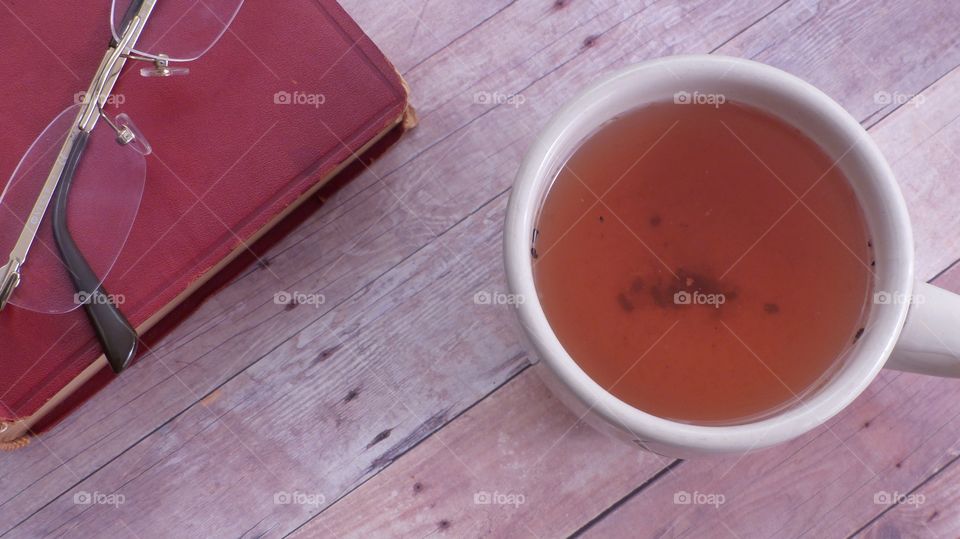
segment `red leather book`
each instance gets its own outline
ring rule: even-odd
[[[334,0],[246,1],[227,33],[205,56],[189,64],[192,73],[183,77],[147,78],[139,76],[140,62],[129,63],[114,90],[116,104],[107,107],[108,114],[128,113],[151,143],[144,197],[131,234],[104,286],[109,292],[125,296],[120,308],[140,334],[149,330],[214,274],[309,196],[339,169],[410,115],[405,87],[395,69]],[[110,0],[8,2],[0,10],[0,84],[4,89],[0,107],[0,185],[5,183],[34,138],[89,85],[110,39]],[[25,432],[52,423],[111,376],[94,333],[82,309],[61,315],[39,314],[10,305],[0,313],[0,442],[8,443]],[[82,248],[83,230],[73,230]]]

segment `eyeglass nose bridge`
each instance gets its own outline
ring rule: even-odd
[[[132,18],[125,31],[123,36],[102,60],[96,76],[85,96],[83,107],[79,116],[78,126],[82,131],[91,132],[98,118],[103,116],[101,108],[110,94],[129,55],[129,51],[140,35],[143,30],[145,21],[139,14]],[[147,17],[155,2],[148,2],[144,9]]]
[[[120,145],[129,146],[135,151],[145,156],[152,152],[152,148],[127,114],[118,115],[115,121],[110,118],[102,108],[109,96],[127,59],[147,59],[129,53],[143,30],[145,21],[155,4],[155,0],[151,0],[141,7],[142,12],[133,16],[127,25],[121,39],[115,43],[110,52],[102,61],[96,77],[85,94],[77,126],[80,130],[88,133],[92,131],[98,119],[103,118],[117,136],[116,140]],[[157,69],[162,65],[172,73],[173,68],[169,68],[169,62],[164,56],[156,60]]]

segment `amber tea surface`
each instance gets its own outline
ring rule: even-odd
[[[549,322],[565,349],[588,375],[623,401],[659,417],[700,424],[731,424],[757,419],[802,401],[823,381],[861,334],[871,287],[872,249],[860,207],[842,172],[817,144],[782,120],[752,107],[728,101],[721,104],[658,103],[639,108],[606,124],[581,145],[558,173],[541,209],[532,250],[536,288]]]

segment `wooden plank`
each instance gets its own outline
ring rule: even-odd
[[[224,322],[209,348],[192,343],[189,351],[183,350],[164,361],[143,362],[143,371],[124,377],[118,389],[110,389],[74,417],[70,423],[43,440],[47,448],[69,460],[69,467],[60,466],[59,460],[44,454],[44,448],[32,447],[27,453],[40,456],[29,473],[19,473],[19,468],[11,465],[9,476],[19,487],[18,495],[2,508],[10,517],[4,522],[15,522],[37,510],[37,500],[49,499],[75,483],[77,475],[83,476],[110,462],[93,477],[140,474],[138,455],[143,447],[159,446],[161,454],[194,435],[197,425],[210,415],[202,406],[193,406],[155,434],[174,441],[148,439],[116,460],[109,461],[177,412],[176,407],[187,407],[228,379],[232,383],[249,382],[250,370],[240,375],[236,374],[272,349],[262,366],[271,370],[293,350],[305,347],[296,359],[312,361],[334,347],[332,343],[304,336],[323,330],[319,316],[301,308],[290,312],[273,306],[270,299],[277,289],[272,276],[264,270],[245,295],[246,299],[236,310],[248,316]],[[396,198],[381,187],[339,226],[346,238],[323,236],[309,250],[295,250],[301,263],[290,262],[291,267],[316,266],[314,248],[326,253],[323,242],[336,240],[347,254],[341,271],[313,275],[314,282],[292,290],[321,291],[336,304],[350,296],[344,290],[365,286],[360,275],[374,275],[394,268],[327,316],[330,324],[346,334],[357,330],[367,320],[374,320],[404,300],[411,264],[436,267],[443,258],[462,264],[459,253],[471,253],[471,260],[478,257],[474,248],[443,249],[443,240],[434,241],[429,249],[421,249],[434,234],[424,235],[426,223],[403,208],[391,207]],[[430,433],[422,428],[428,418],[444,418],[439,412],[455,413],[495,387],[521,358],[503,345],[501,337],[472,341],[462,327],[450,327],[449,335],[460,335],[464,342],[454,341],[450,345],[476,363],[477,373],[466,378],[474,387],[473,396],[458,402],[449,394],[421,422],[408,418],[392,427],[394,436],[403,439],[415,433],[415,440]],[[631,24],[619,25],[603,39],[583,48],[585,37],[597,34],[598,28],[585,26],[569,36],[582,58],[540,82],[536,94],[544,96],[539,106],[528,108],[531,121],[542,121],[558,103],[601,69],[596,62],[618,48],[637,31]],[[717,45],[740,27],[731,21],[742,9],[724,6],[712,12],[724,25],[698,16],[695,23],[680,25],[696,45],[709,38]],[[495,182],[480,185],[488,198],[507,187],[515,164],[512,159],[530,135],[517,133],[524,137],[513,154],[498,156],[494,163],[501,171]],[[70,513],[59,515],[65,496],[30,518],[24,529],[56,529]],[[327,426],[331,439],[345,437],[364,447],[384,426],[356,421],[342,428],[359,430],[352,435],[337,433],[338,425]],[[521,121],[516,111],[498,107],[479,128],[493,134]],[[479,258],[486,271],[499,272],[499,230],[501,215],[483,215],[495,228],[488,234],[496,249]],[[408,366],[416,376],[398,386],[418,392],[431,374],[416,363]],[[684,12],[673,9],[673,15],[657,18],[659,26],[644,26],[651,34],[662,33],[679,23]],[[464,155],[454,155],[450,150],[464,147],[447,145],[417,160],[452,161]],[[331,493],[341,492],[369,471],[356,469],[352,478],[331,477]],[[467,216],[486,200],[470,197],[450,208]],[[470,139],[478,146],[470,151],[474,160],[486,154],[490,136]],[[394,356],[421,363],[414,350],[395,347]],[[562,95],[547,90],[559,80],[574,81]],[[419,248],[423,254],[411,263],[393,267]],[[285,338],[313,322],[312,328],[281,345]],[[169,433],[181,425],[181,418],[187,425],[187,431],[177,436]],[[371,463],[386,453],[381,445],[371,456]],[[230,429],[214,429],[215,434],[229,439]],[[408,323],[404,315],[389,320],[393,325]],[[429,166],[413,172],[418,178],[431,171]],[[437,327],[454,318],[446,316],[431,325]],[[224,451],[236,448],[236,440],[219,440],[230,445]],[[430,296],[437,304],[451,296]],[[250,306],[253,300],[263,305],[261,312]],[[368,386],[376,386],[377,380],[368,378]],[[498,327],[490,321],[484,331]],[[385,402],[382,408],[391,409],[393,402]],[[327,392],[338,381],[327,382]],[[478,44],[491,41],[486,34]],[[378,467],[387,464],[390,460],[379,460]],[[160,512],[162,506],[154,504],[154,511]],[[210,458],[202,452],[196,459]],[[402,282],[405,288],[392,289]],[[230,520],[237,525],[242,519]]]
[[[585,537],[617,536],[629,530],[642,536],[660,534],[668,536],[701,536],[713,530],[728,529],[730,537],[824,537],[847,536],[884,507],[874,504],[876,493],[906,488],[930,473],[931,463],[943,456],[944,448],[957,442],[959,406],[940,409],[931,414],[925,400],[947,400],[955,390],[942,380],[925,379],[917,375],[885,376],[880,380],[883,390],[860,398],[854,406],[825,427],[792,443],[744,457],[682,463],[668,476],[632,498],[585,533]],[[676,503],[674,496],[681,496],[680,501],[695,499],[701,503]],[[659,517],[653,520],[644,517],[654,513]],[[719,506],[711,505],[710,500],[720,501]]]
[[[960,7],[954,3],[923,8],[901,0],[886,0],[866,2],[822,2],[811,0],[792,1],[739,36],[719,52],[726,54],[749,57],[779,67],[797,75],[826,92],[866,125],[871,125],[957,65],[958,52],[956,32],[948,31],[960,18]],[[891,99],[877,98],[877,92],[886,92]]]
[[[438,532],[458,537],[504,536],[563,537],[575,532],[582,524],[583,515],[600,513],[626,492],[650,478],[669,461],[595,432],[553,398],[540,380],[532,367],[405,455],[398,462],[333,505],[296,532],[292,537],[424,537]]]
[[[402,74],[448,46],[514,2],[516,0],[486,0],[482,2],[435,2],[416,0],[396,0],[390,3],[389,10],[384,5],[362,0],[337,0],[366,33],[373,38],[380,48],[388,53],[388,57]]]
[[[583,427],[545,394],[529,370],[382,473],[328,509],[300,530],[304,536],[414,536],[449,529],[461,536],[501,535],[526,523],[532,536],[565,536],[599,512],[595,499],[616,500],[661,470],[666,462],[652,454],[636,453],[626,444],[615,443]],[[883,506],[873,505],[874,497],[915,482],[958,454],[960,404],[954,398],[956,381],[887,372],[845,413],[823,429],[781,447],[749,456],[691,462],[662,473],[658,480],[641,493],[646,502],[641,509],[631,508],[631,518],[610,517],[586,532],[587,537],[703,535],[726,525],[738,537],[795,536],[836,536],[839,517],[850,517],[858,509],[881,511]],[[467,495],[485,491],[483,484],[496,484],[505,501],[512,494],[525,495],[526,505],[500,507],[476,507]],[[560,432],[545,442],[539,426],[559,415],[568,416],[567,427],[579,431],[576,445]],[[654,460],[646,476],[623,484],[618,477],[632,461],[621,452]],[[704,500],[722,500],[718,520],[715,507],[674,504],[674,496],[687,493]],[[937,280],[937,284],[960,292],[959,265]],[[554,460],[543,466],[535,465],[544,446]],[[829,518],[822,528],[808,528],[817,516]],[[524,466],[509,467],[515,457],[531,469],[517,474]],[[925,401],[942,401],[933,414]],[[425,484],[433,486],[431,494],[422,496]],[[536,412],[513,419],[519,410]],[[770,520],[769,514],[787,515],[784,519]],[[545,400],[551,408],[542,411]]]
[[[948,537],[960,537],[960,466],[956,465],[960,449],[955,444],[949,456],[951,460],[928,481],[909,491],[878,491],[877,500],[882,505],[888,505],[890,500],[895,500],[894,504],[889,506],[889,510],[867,526],[858,537],[868,538],[917,537],[943,538]]]
[[[313,416],[279,404],[261,409],[267,396],[262,394],[263,384],[282,389],[296,388],[295,397],[301,407],[329,402],[321,398],[336,388],[345,389],[344,399],[353,389],[334,373],[325,372],[322,378],[327,385],[317,389],[317,396],[300,391],[302,380],[277,375],[268,364],[276,365],[292,354],[297,362],[318,358],[337,344],[335,340],[314,337],[321,329],[318,321],[291,340],[284,342],[285,334],[304,316],[302,306],[292,311],[244,309],[250,305],[240,305],[236,311],[249,313],[234,328],[226,328],[234,320],[224,320],[217,339],[212,339],[195,357],[182,350],[168,356],[172,366],[181,370],[177,374],[192,391],[188,391],[158,365],[149,379],[152,387],[129,381],[126,391],[109,389],[110,396],[97,399],[98,403],[107,399],[112,404],[123,402],[125,397],[134,404],[135,413],[108,414],[110,407],[93,408],[100,417],[116,423],[99,430],[88,423],[86,429],[74,424],[73,431],[61,430],[60,435],[86,435],[85,444],[93,447],[69,462],[84,474],[100,465],[136,437],[117,439],[133,433],[145,432],[196,399],[191,393],[201,395],[233,376],[232,381],[221,389],[221,395],[241,395],[227,400],[222,396],[210,403],[216,412],[257,410],[248,414],[257,429],[243,430],[245,416],[223,416],[241,423],[217,420],[202,406],[189,407],[177,419],[90,478],[45,509],[22,529],[31,531],[54,529],[63,523],[51,514],[62,510],[69,494],[81,488],[96,487],[102,479],[107,487],[132,488],[146,495],[137,502],[137,510],[127,509],[132,515],[138,515],[137,528],[165,520],[172,514],[192,514],[201,510],[205,514],[197,517],[198,526],[212,526],[236,516],[236,525],[269,510],[276,521],[264,520],[264,525],[284,526],[314,512],[315,508],[271,508],[268,501],[246,498],[230,501],[218,490],[209,499],[197,493],[202,486],[175,481],[179,495],[170,500],[151,490],[167,476],[182,477],[186,473],[210,467],[220,471],[216,455],[237,449],[233,431],[261,436],[259,429],[271,429],[279,418],[282,426],[294,434],[292,439],[301,444],[308,440],[348,444],[356,451],[370,443],[391,427],[390,433],[371,448],[382,447],[385,440],[398,439],[405,441],[396,450],[402,450],[429,433],[438,423],[445,405],[456,404],[448,412],[448,417],[467,406],[469,399],[458,401],[448,395],[429,395],[429,404],[417,414],[422,421],[414,419],[358,424],[378,411],[388,410],[395,403],[379,401],[370,405],[364,415],[343,419],[338,427],[335,417]],[[349,242],[359,240],[356,251],[343,262],[348,269],[326,277],[316,276],[316,283],[333,282],[329,289],[317,286],[303,290],[331,291],[330,297],[351,298],[349,302],[334,310],[326,318],[332,327],[345,327],[346,333],[372,332],[391,345],[389,329],[405,323],[434,323],[432,316],[443,318],[449,314],[449,307],[438,309],[435,315],[412,316],[411,312],[426,312],[450,298],[433,292],[411,297],[403,292],[409,273],[422,266],[436,265],[445,258],[454,258],[438,246],[408,263],[392,268],[442,231],[454,224],[487,200],[478,195],[491,196],[508,185],[519,153],[529,140],[529,134],[510,132],[539,124],[578,84],[603,70],[605,62],[625,62],[668,51],[689,50],[677,47],[701,34],[699,24],[706,28],[719,21],[729,21],[734,12],[713,12],[717,19],[686,20],[710,14],[695,11],[667,17],[667,5],[664,10],[638,17],[595,40],[569,64],[562,67],[523,91],[528,99],[524,106],[513,110],[502,107],[494,109],[431,147],[402,171],[387,178],[387,184],[411,193],[409,209],[402,207],[393,212],[387,211],[395,198],[378,183],[352,203],[354,211],[344,211],[329,223],[324,233],[343,235],[327,243],[328,237],[305,241],[299,246],[314,249],[333,247],[332,253],[351,251]],[[489,335],[470,336],[473,328],[462,338],[443,342],[450,354],[465,357],[477,363],[478,375],[469,379],[476,398],[492,388],[497,377],[484,372],[497,362],[508,362],[512,358],[502,354],[509,347]],[[279,456],[266,467],[271,471],[257,475],[248,469],[260,469],[255,457],[231,463],[248,474],[244,478],[251,486],[267,484],[273,474],[286,473],[288,463]],[[377,391],[402,388],[415,394],[424,389],[426,376],[393,373],[383,388],[370,378]],[[358,465],[351,480],[348,473],[337,470],[339,475],[329,480],[330,489],[324,489],[326,498],[332,498],[375,471]],[[409,335],[394,355],[366,347],[364,353],[383,363],[400,359],[408,361],[424,351],[411,343]],[[272,277],[264,269],[246,284],[246,297],[259,290],[258,300],[267,305],[276,288]],[[642,31],[644,36],[658,36],[670,42],[652,43],[619,59],[613,59],[612,45],[634,44],[636,31]],[[448,186],[431,179],[435,177],[455,179],[463,177],[464,171],[489,170],[490,184]],[[499,271],[499,255],[492,251],[485,254],[486,270],[467,264],[469,270],[489,276]],[[310,258],[301,252],[286,259],[290,267],[330,267]],[[243,509],[243,515],[221,514],[214,510],[216,500]],[[357,274],[378,274],[387,271],[373,286],[363,289]],[[262,450],[269,452],[278,447],[287,452],[291,439],[270,441]],[[482,256],[469,246],[465,250],[449,249],[464,260]],[[378,463],[382,467],[397,453],[384,451],[377,455],[370,455],[369,466],[382,456],[391,457]],[[74,520],[83,530],[87,519],[105,518],[103,511]],[[239,374],[247,364],[275,348],[266,360]],[[463,328],[452,323],[438,325],[456,336]],[[482,218],[499,225],[499,214],[482,213]],[[466,227],[479,226],[473,218],[459,224],[458,234]],[[581,44],[593,34],[571,36],[571,42]],[[73,484],[60,478],[48,492]],[[314,475],[327,470],[319,465],[310,465],[309,472]],[[61,437],[61,442],[69,449],[76,438]],[[356,347],[371,343],[359,337],[353,337]],[[301,449],[295,449],[297,459],[310,460]],[[488,167],[484,166],[484,156],[504,150],[490,159]],[[454,317],[453,321],[468,325],[474,321]],[[164,474],[153,475],[152,469],[162,467]],[[458,266],[448,270],[459,274],[464,271]],[[404,366],[424,365],[420,359]],[[341,434],[340,429],[352,429],[353,434]],[[351,287],[362,291],[350,297]],[[262,330],[249,329],[264,322]],[[453,392],[449,386],[435,391]],[[687,36],[677,29],[690,28]],[[369,320],[381,324],[371,329]],[[352,464],[337,462],[342,469]],[[489,34],[484,36],[486,44],[492,40]],[[439,274],[429,274],[429,280],[437,278]],[[498,235],[495,230],[489,233],[492,239]],[[306,324],[318,318],[312,314]],[[445,235],[432,243],[444,242]],[[298,461],[291,469],[300,470]],[[161,408],[155,416],[152,407]],[[320,431],[303,432],[312,427]],[[279,481],[283,487],[290,488],[284,481]],[[203,343],[191,343],[191,349]],[[494,319],[501,320],[501,312]]]
[[[619,529],[599,527],[588,535],[607,536],[638,536],[681,535],[681,530],[717,533],[717,519],[706,519],[707,525],[691,527],[698,522],[693,515],[712,509],[696,507],[666,525],[648,515],[664,515],[664,505],[681,511],[689,508],[672,506],[674,493],[691,492],[735,469],[741,475],[743,465],[757,471],[731,489],[745,496],[742,504],[757,508],[750,514],[733,513],[731,520],[765,524],[771,527],[735,530],[744,537],[802,532],[817,515],[829,515],[828,524],[807,532],[812,537],[836,535],[836,529],[853,529],[880,508],[871,505],[878,488],[889,488],[922,478],[943,447],[954,442],[955,432],[931,436],[958,411],[956,405],[931,417],[921,399],[949,399],[956,382],[886,372],[845,415],[832,422],[831,426],[782,448],[748,457],[740,464],[736,458],[699,467],[677,468],[655,484],[658,494]],[[944,185],[939,179],[948,174],[951,159],[929,157],[928,151],[906,152],[898,143],[903,140],[924,141],[923,148],[945,151],[959,136],[947,128],[955,114],[948,114],[953,94],[960,86],[952,77],[936,83],[928,92],[921,114],[912,107],[901,109],[873,132],[901,176],[909,194],[919,188]],[[356,526],[361,530],[428,532],[434,519],[417,522],[408,530],[403,523],[390,524],[388,519],[401,520],[411,511],[410,498],[398,484],[422,473],[422,466],[411,455],[411,463],[406,458],[353,493],[305,527],[312,534],[329,527],[338,535]],[[940,199],[908,195],[912,208],[933,208],[915,218],[919,236],[931,238],[933,245],[943,245],[941,236],[923,232],[933,227],[922,225],[954,218],[951,211],[958,195],[939,189]],[[925,439],[910,457],[896,458],[896,450],[876,460],[861,463],[858,453],[871,454],[890,444],[890,424],[904,429],[896,437],[898,442],[911,439],[911,434],[926,433]],[[930,276],[947,263],[941,257],[952,253],[934,248],[922,249],[918,261],[918,274]],[[420,505],[429,507],[432,515],[447,515],[446,521],[470,520],[471,512],[456,509],[457,501],[443,503],[431,498]],[[454,459],[434,457],[429,466],[458,476]],[[960,291],[960,272],[954,272],[937,282]],[[508,529],[512,513],[488,525],[487,532]],[[910,396],[914,414],[892,416]],[[872,467],[887,471],[884,477],[869,482]],[[787,524],[768,517],[776,513],[793,515]],[[775,490],[774,498],[788,502],[773,506],[763,501]],[[371,518],[373,506],[381,507],[387,519]],[[576,511],[585,498],[568,503],[564,511]],[[567,468],[560,464],[557,475],[581,470],[575,465]],[[812,477],[795,488],[784,487],[794,483],[797,477]],[[855,517],[848,522],[836,522],[837,514]],[[868,105],[863,112],[865,118],[877,115]],[[592,472],[600,476],[607,470],[602,463]],[[850,438],[861,429],[872,429],[857,439]],[[366,526],[349,514],[365,515]],[[441,490],[439,499],[445,499],[454,493]],[[864,485],[851,496],[850,486]],[[769,473],[774,479],[764,483],[761,478]],[[491,470],[479,467],[481,477]],[[840,455],[827,461],[824,455]],[[930,163],[943,164],[931,170]],[[790,504],[804,507],[798,512]]]
[[[386,465],[465,408],[513,376],[526,362],[517,331],[505,315],[506,306],[475,305],[472,300],[477,289],[504,289],[497,271],[486,262],[495,258],[500,248],[499,223],[506,197],[470,217],[468,225],[429,246],[390,275],[375,283],[366,295],[351,300],[356,310],[331,313],[215,392],[93,474],[15,529],[16,534],[35,536],[64,531],[81,536],[98,532],[105,519],[144,538],[170,521],[190,523],[178,531],[187,535],[281,533],[291,530],[325,505],[275,505],[274,493],[310,493],[330,502]],[[123,493],[126,501],[121,507],[78,507],[72,503],[76,492]],[[462,265],[448,254],[468,248],[477,254]],[[436,327],[439,339],[424,340],[420,327]],[[348,328],[332,333],[330,327]],[[302,304],[293,311],[311,308]]]

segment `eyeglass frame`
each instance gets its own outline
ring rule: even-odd
[[[118,144],[127,145],[139,138],[129,126],[115,124],[103,111],[127,60],[151,61],[155,64],[154,74],[164,76],[173,74],[167,57],[163,55],[153,58],[133,54],[137,42],[145,28],[158,0],[132,0],[119,26],[123,31],[119,38],[111,37],[110,44],[86,93],[76,119],[67,135],[10,255],[7,264],[0,268],[0,311],[5,308],[14,292],[21,282],[23,269],[44,217],[53,201],[51,215],[55,242],[80,298],[85,298],[83,306],[99,340],[111,369],[116,373],[123,371],[135,357],[138,348],[139,336],[128,320],[111,300],[110,296],[74,241],[67,226],[66,209],[71,182],[81,159],[90,135],[101,117],[116,133]]]

